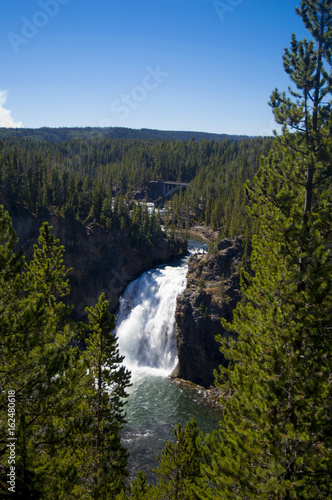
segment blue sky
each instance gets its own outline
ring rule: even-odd
[[[185,130],[235,134],[269,135],[275,126],[271,109],[268,105],[269,97],[275,87],[285,91],[290,82],[283,70],[282,59],[284,48],[288,47],[293,31],[301,39],[308,35],[295,11],[301,0],[72,0],[8,0],[1,2],[0,13],[1,66],[0,89],[0,125],[32,127],[91,126],[113,126],[170,130]]]

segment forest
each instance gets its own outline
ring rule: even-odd
[[[332,455],[332,135],[332,0],[303,0],[297,10],[311,39],[298,40],[294,34],[283,56],[284,68],[294,86],[285,91],[273,90],[269,103],[283,132],[275,138],[246,138],[239,140],[198,140],[81,138],[44,142],[30,138],[4,137],[0,140],[0,361],[0,490],[3,498],[46,499],[185,499],[327,499],[332,497],[331,463]],[[204,436],[194,420],[174,429],[174,440],[167,443],[158,458],[153,485],[141,471],[130,485],[126,479],[128,454],[121,441],[130,374],[124,367],[113,331],[115,322],[103,293],[95,306],[87,308],[87,323],[74,321],[70,314],[68,272],[63,263],[63,248],[46,222],[41,226],[39,240],[29,263],[16,248],[17,241],[8,211],[19,205],[37,214],[46,211],[111,228],[128,227],[133,246],[151,245],[161,230],[161,221],[171,232],[202,222],[219,232],[219,238],[244,234],[253,247],[249,269],[241,270],[242,299],[238,304],[231,324],[220,318],[230,336],[217,339],[228,364],[215,372],[215,382],[222,392],[223,420],[215,431]],[[173,197],[163,215],[156,210],[151,216],[145,207],[135,203],[153,180],[189,181],[188,190]],[[87,349],[79,349],[83,340]]]
[[[13,129],[0,127],[0,138],[16,138],[31,139],[38,142],[43,141],[62,142],[77,139],[115,139],[164,140],[181,140],[188,141],[192,138],[199,140],[215,140],[219,141],[224,140],[237,141],[249,137],[245,136],[223,134],[217,134],[201,132],[179,131],[165,131],[149,129],[132,129],[121,127],[101,127],[67,128],[69,127],[55,128],[44,127],[37,129],[29,129],[19,128]]]
[[[164,223],[174,228],[185,228],[196,223],[204,223],[220,231],[221,237],[243,233],[246,227],[244,182],[257,173],[260,155],[268,153],[273,143],[273,138],[258,138],[239,141],[184,141],[113,139],[88,139],[59,142],[37,142],[30,139],[0,139],[0,199],[4,205],[13,208],[16,204],[40,215],[45,211],[52,211],[64,217],[73,217],[85,223],[95,221],[109,228],[130,227],[130,209],[135,198],[144,199],[144,194],[151,181],[163,180],[189,182],[187,193],[174,196],[171,203],[166,203],[167,212]],[[150,219],[149,225],[157,227],[156,221]],[[147,218],[147,214],[139,213],[138,218]],[[136,208],[132,218],[137,219]]]

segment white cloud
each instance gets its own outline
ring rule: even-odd
[[[5,104],[7,100],[7,92],[4,90],[0,90],[0,127],[13,128],[22,128],[23,126],[22,122],[15,122],[11,115],[11,111],[3,107]]]

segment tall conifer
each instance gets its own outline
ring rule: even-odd
[[[78,387],[85,375],[84,366],[79,361],[79,355],[72,345],[74,333],[68,322],[68,307],[60,300],[70,291],[66,279],[68,273],[63,264],[63,248],[54,237],[48,224],[44,224],[40,230],[39,245],[35,245],[33,260],[27,266],[19,253],[17,257],[13,252],[16,240],[8,214],[1,212],[1,289],[3,293],[0,300],[1,349],[0,360],[1,382],[1,496],[12,495],[5,479],[8,472],[8,431],[6,409],[8,402],[8,391],[15,392],[15,468],[16,476],[15,493],[17,498],[55,498],[65,492],[71,492],[77,478],[77,467],[72,460],[76,450],[69,446],[74,428]],[[60,482],[60,476],[66,479]]]
[[[252,185],[246,185],[251,204],[250,214],[259,219],[260,232],[253,240],[252,273],[242,273],[242,288],[247,301],[238,305],[232,325],[224,323],[233,335],[226,339],[220,339],[222,352],[229,361],[228,369],[222,368],[216,379],[224,392],[224,424],[220,431],[207,439],[209,455],[206,471],[213,487],[208,493],[196,493],[201,498],[226,498],[306,499],[329,498],[332,493],[331,467],[332,451],[332,391],[331,380],[332,364],[331,351],[332,269],[331,246],[332,221],[330,180],[331,172],[331,51],[332,1],[303,0],[298,11],[314,40],[298,42],[293,34],[291,48],[285,51],[284,66],[296,86],[289,96],[276,90],[270,99],[278,122],[283,123],[283,135],[279,138],[276,150],[269,158],[262,160],[259,172]]]
[[[127,395],[126,390],[130,383],[130,372],[122,365],[123,357],[119,353],[117,339],[112,331],[115,326],[115,318],[108,310],[109,305],[103,293],[95,307],[87,308],[89,323],[88,327],[89,335],[86,341],[87,349],[85,353],[85,357],[90,376],[90,386],[86,394],[86,399],[89,429],[86,433],[86,448],[88,452],[88,459],[87,476],[89,480],[87,485],[93,499],[105,499],[114,498],[124,487],[124,481],[126,476],[127,452],[120,441],[120,431],[125,421],[124,406]]]

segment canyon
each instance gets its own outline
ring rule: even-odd
[[[83,318],[86,314],[85,308],[96,303],[100,294],[104,292],[109,302],[110,311],[114,313],[119,304],[119,299],[130,282],[134,280],[144,272],[159,264],[168,262],[174,258],[187,254],[187,243],[181,237],[171,240],[165,235],[159,238],[157,245],[141,248],[134,248],[129,242],[127,230],[118,229],[108,230],[96,223],[84,224],[72,218],[63,218],[50,212],[40,217],[24,209],[18,208],[10,211],[13,227],[19,239],[17,247],[22,247],[28,261],[33,256],[33,245],[38,242],[39,229],[43,222],[47,222],[52,226],[54,235],[65,248],[64,257],[65,266],[72,269],[69,276],[71,291],[69,299],[74,307],[74,316]]]
[[[118,308],[120,299],[128,285],[145,272],[160,264],[169,263],[172,259],[186,255],[188,251],[187,242],[179,237],[171,241],[168,236],[161,237],[156,246],[135,248],[129,243],[127,231],[119,229],[108,230],[96,223],[84,224],[70,217],[63,218],[50,212],[39,217],[22,208],[11,210],[13,226],[19,239],[18,247],[22,247],[28,261],[33,255],[33,245],[37,243],[40,226],[45,220],[51,225],[55,236],[65,248],[64,261],[66,267],[72,269],[69,276],[71,291],[69,299],[74,307],[74,316],[83,320],[86,314],[85,308],[95,304],[100,294],[105,293],[110,305],[110,311],[115,312]],[[196,253],[189,258],[186,288],[177,297],[175,316],[178,363],[171,375],[172,378],[187,380],[195,384],[208,388],[214,385],[214,371],[225,362],[215,337],[228,335],[220,322],[221,316],[231,322],[234,308],[241,297],[239,271],[243,254],[243,246],[242,239],[238,237],[233,240],[225,239],[215,244],[214,252]],[[203,237],[213,237],[212,232],[205,228],[201,228]]]
[[[216,246],[216,250],[212,253],[197,254],[191,256],[188,263],[187,284],[186,289],[178,296],[175,315],[176,323],[176,333],[178,356],[178,363],[171,376],[177,378],[190,381],[198,385],[208,388],[214,385],[214,371],[218,369],[218,365],[224,365],[226,361],[219,349],[219,345],[215,338],[217,336],[226,337],[230,334],[221,326],[220,318],[224,318],[228,321],[232,320],[235,307],[241,298],[240,283],[240,272],[241,262],[244,252],[242,238],[237,237],[233,240],[227,239],[221,240]]]

